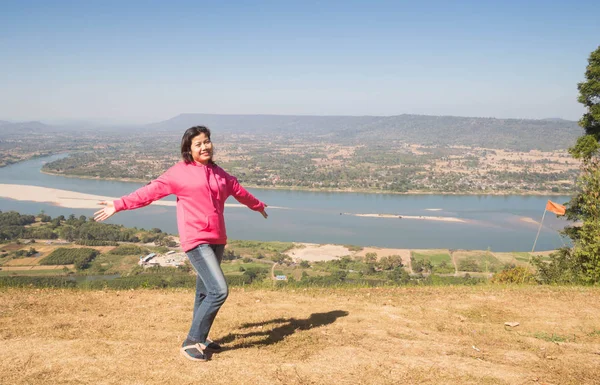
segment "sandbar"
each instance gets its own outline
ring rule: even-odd
[[[422,220],[439,221],[450,222],[467,223],[466,220],[454,217],[436,216],[416,216],[392,214],[360,214],[344,213],[344,215],[350,215],[360,217],[388,218],[389,219],[411,219]]]
[[[287,251],[283,254],[286,254],[295,260],[304,260],[313,262],[320,261],[325,261],[339,259],[339,258],[353,254],[347,247],[341,245],[327,244],[323,245],[308,243],[297,243],[295,248]]]
[[[526,217],[521,217],[520,220],[527,223],[538,224],[539,226],[539,222],[533,219],[534,218]]]
[[[118,199],[118,197],[103,196],[37,186],[6,184],[0,184],[0,198],[4,198],[22,201],[28,201],[53,204],[57,206],[69,208],[84,209],[91,209],[99,207],[98,203],[101,201],[112,201]],[[164,206],[176,206],[176,202],[159,200],[152,203],[153,205]],[[226,207],[246,207],[240,204],[225,204]]]

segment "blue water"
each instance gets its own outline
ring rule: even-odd
[[[286,209],[266,209],[270,217],[266,220],[259,214],[244,208],[230,207],[226,209],[227,232],[230,239],[237,239],[346,244],[400,248],[490,249],[494,251],[530,251],[538,230],[538,225],[521,221],[522,216],[541,220],[547,199],[562,203],[569,201],[569,196],[412,195],[312,192],[257,189],[249,189],[255,196],[271,206],[280,206]],[[24,162],[0,169],[0,183],[42,186],[91,194],[120,197],[141,187],[144,183],[136,183],[60,177],[40,173],[41,165],[65,155],[58,155]],[[110,218],[108,222],[146,229],[157,227],[171,233],[177,234],[175,207],[149,206],[135,211],[121,212]],[[52,216],[73,214],[91,216],[95,210],[63,208],[44,203],[28,202],[0,199],[0,211],[14,210],[29,214],[37,214],[42,210]],[[537,251],[554,249],[562,246],[567,240],[560,237],[557,231],[567,223],[553,214],[547,214],[536,247]],[[446,216],[464,219],[469,223],[453,223],[406,219],[358,217],[339,213],[372,213],[425,216]],[[430,211],[426,209],[443,209],[440,211]],[[229,202],[236,203],[232,197]]]

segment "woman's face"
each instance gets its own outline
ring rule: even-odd
[[[196,161],[205,165],[209,163],[210,160],[212,160],[213,151],[213,147],[209,137],[207,137],[204,133],[200,133],[200,134],[194,137],[191,142],[191,149],[192,158]]]

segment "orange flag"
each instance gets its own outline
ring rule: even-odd
[[[548,200],[546,207],[546,210],[554,213],[558,215],[565,215],[565,213],[566,207],[557,203]]]

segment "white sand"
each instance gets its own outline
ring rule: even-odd
[[[534,218],[526,217],[521,217],[520,220],[524,222],[535,224],[539,225],[539,222],[533,219]]]
[[[292,249],[286,252],[285,253],[295,260],[303,260],[315,262],[316,261],[325,261],[337,259],[341,257],[354,254],[349,249],[343,246],[330,244],[323,245],[307,243],[299,243],[297,248]]]
[[[106,200],[111,201],[118,199],[118,197],[114,197],[95,195],[57,189],[35,186],[4,184],[0,184],[0,198],[5,198],[23,201],[28,201],[48,203],[61,207],[85,209],[98,209],[103,207],[98,205],[98,202]],[[151,204],[162,206],[176,206],[176,202],[172,201],[157,201]],[[225,207],[246,207],[240,204],[226,204]],[[277,207],[268,207],[269,209]]]

